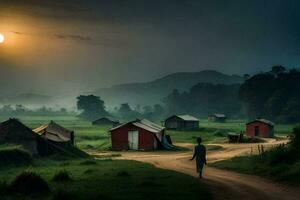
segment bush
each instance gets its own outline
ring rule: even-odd
[[[62,170],[64,171],[61,171],[55,174],[53,178],[52,177],[52,181],[59,182],[65,182],[72,181],[72,179],[69,174],[66,170]]]
[[[253,174],[260,175],[272,178],[276,180],[287,181],[292,182],[299,183],[300,173],[300,127],[296,127],[293,132],[293,136],[289,144],[284,144],[276,146],[270,149],[259,155],[246,156],[242,157],[235,157],[228,160],[220,161],[213,164],[214,166],[226,169],[236,170],[236,171]]]
[[[54,195],[52,199],[53,200],[74,200],[78,199],[75,195],[69,192],[61,190],[58,190]]]
[[[7,193],[8,189],[8,184],[5,182],[0,182],[0,195]]]
[[[0,167],[6,167],[9,165],[20,166],[25,165],[29,165],[33,163],[33,159],[29,152],[26,151],[19,148],[6,148],[8,149],[4,149],[0,150],[0,158],[1,162],[0,163]]]
[[[9,191],[12,193],[18,193],[22,194],[27,195],[41,194],[50,192],[50,189],[46,181],[38,175],[33,172],[23,172],[15,178],[15,179],[9,186]]]
[[[117,176],[122,177],[129,177],[130,176],[128,172],[124,171],[119,171],[121,172],[118,172]]]
[[[161,186],[161,185],[151,181],[144,181],[146,182],[142,182],[140,185],[140,186],[145,187],[157,187]]]
[[[93,160],[88,160],[81,162],[80,165],[96,165],[97,163]]]
[[[94,172],[96,170],[90,169],[88,169],[83,172],[86,174],[90,174]]]
[[[227,135],[227,131],[223,130],[217,130],[213,132],[213,135],[217,137],[226,137]]]
[[[298,126],[293,129],[292,139],[290,145],[291,143],[291,148],[294,150],[298,150],[299,152],[300,146],[300,126]]]

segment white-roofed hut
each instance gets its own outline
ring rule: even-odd
[[[151,151],[163,148],[172,148],[172,146],[166,142],[165,137],[165,128],[150,121],[145,119],[139,119],[132,121],[120,125],[111,129],[110,129],[112,145],[112,150],[118,150],[116,151],[125,150],[138,150]]]
[[[167,129],[184,130],[192,130],[199,129],[199,119],[190,115],[173,115],[165,120],[165,126]]]
[[[221,123],[226,122],[226,118],[227,118],[225,114],[218,114],[217,113],[209,115],[208,120],[214,122],[220,122]]]

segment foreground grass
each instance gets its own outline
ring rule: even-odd
[[[216,162],[210,165],[218,168],[236,171],[242,173],[250,174],[255,175],[266,177],[278,181],[287,182],[295,184],[300,185],[300,165],[299,148],[294,145],[291,143],[287,145],[280,145],[272,148],[257,155],[240,156],[236,157],[226,160]]]
[[[288,163],[283,163],[271,166],[269,164],[262,162],[259,156],[254,156],[250,157],[235,157],[231,159],[217,162],[212,164],[211,165],[215,167],[228,170],[232,170],[241,173],[245,173],[247,174],[256,175],[272,179],[278,181],[300,184],[300,161],[292,164]]]
[[[211,195],[201,183],[196,179],[186,175],[171,171],[154,168],[152,165],[139,163],[134,161],[122,161],[106,159],[107,160],[70,160],[62,162],[50,160],[36,160],[32,166],[28,167],[1,168],[0,175],[0,181],[9,183],[13,181],[16,176],[25,170],[33,172],[41,176],[49,184],[51,193],[37,196],[27,196],[15,194],[8,194],[2,191],[1,199],[5,200],[28,199],[47,199],[51,200],[62,199],[71,199],[75,200],[88,199],[92,200],[101,199],[130,199],[134,200],[151,199],[164,199],[168,200],[185,199],[211,199]],[[59,173],[63,178],[67,172],[70,176],[66,182],[60,178],[61,182],[54,181],[53,177]]]

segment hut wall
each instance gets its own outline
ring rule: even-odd
[[[165,127],[169,129],[176,129],[180,128],[184,126],[184,123],[182,122],[183,121],[177,118],[170,118],[166,120],[165,123]]]
[[[190,129],[195,129],[199,128],[199,122],[195,121],[186,121],[183,128]]]
[[[259,122],[252,122],[254,123],[247,124],[246,127],[246,132],[247,136],[252,137],[256,136],[261,137],[265,137],[265,138],[269,137],[273,137],[273,126],[271,126],[265,123]],[[258,127],[258,135],[255,134],[257,128],[255,127]]]
[[[155,147],[155,145],[156,139],[155,134],[143,129],[130,124],[127,125],[112,131],[111,134],[112,150],[116,150],[118,151],[123,150],[127,150],[129,149],[128,140],[128,131],[133,131],[135,130],[139,132],[138,145],[138,149],[148,151],[157,149]]]

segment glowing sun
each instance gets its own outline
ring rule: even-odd
[[[0,34],[0,43],[4,43],[5,39],[5,37],[1,32]]]

